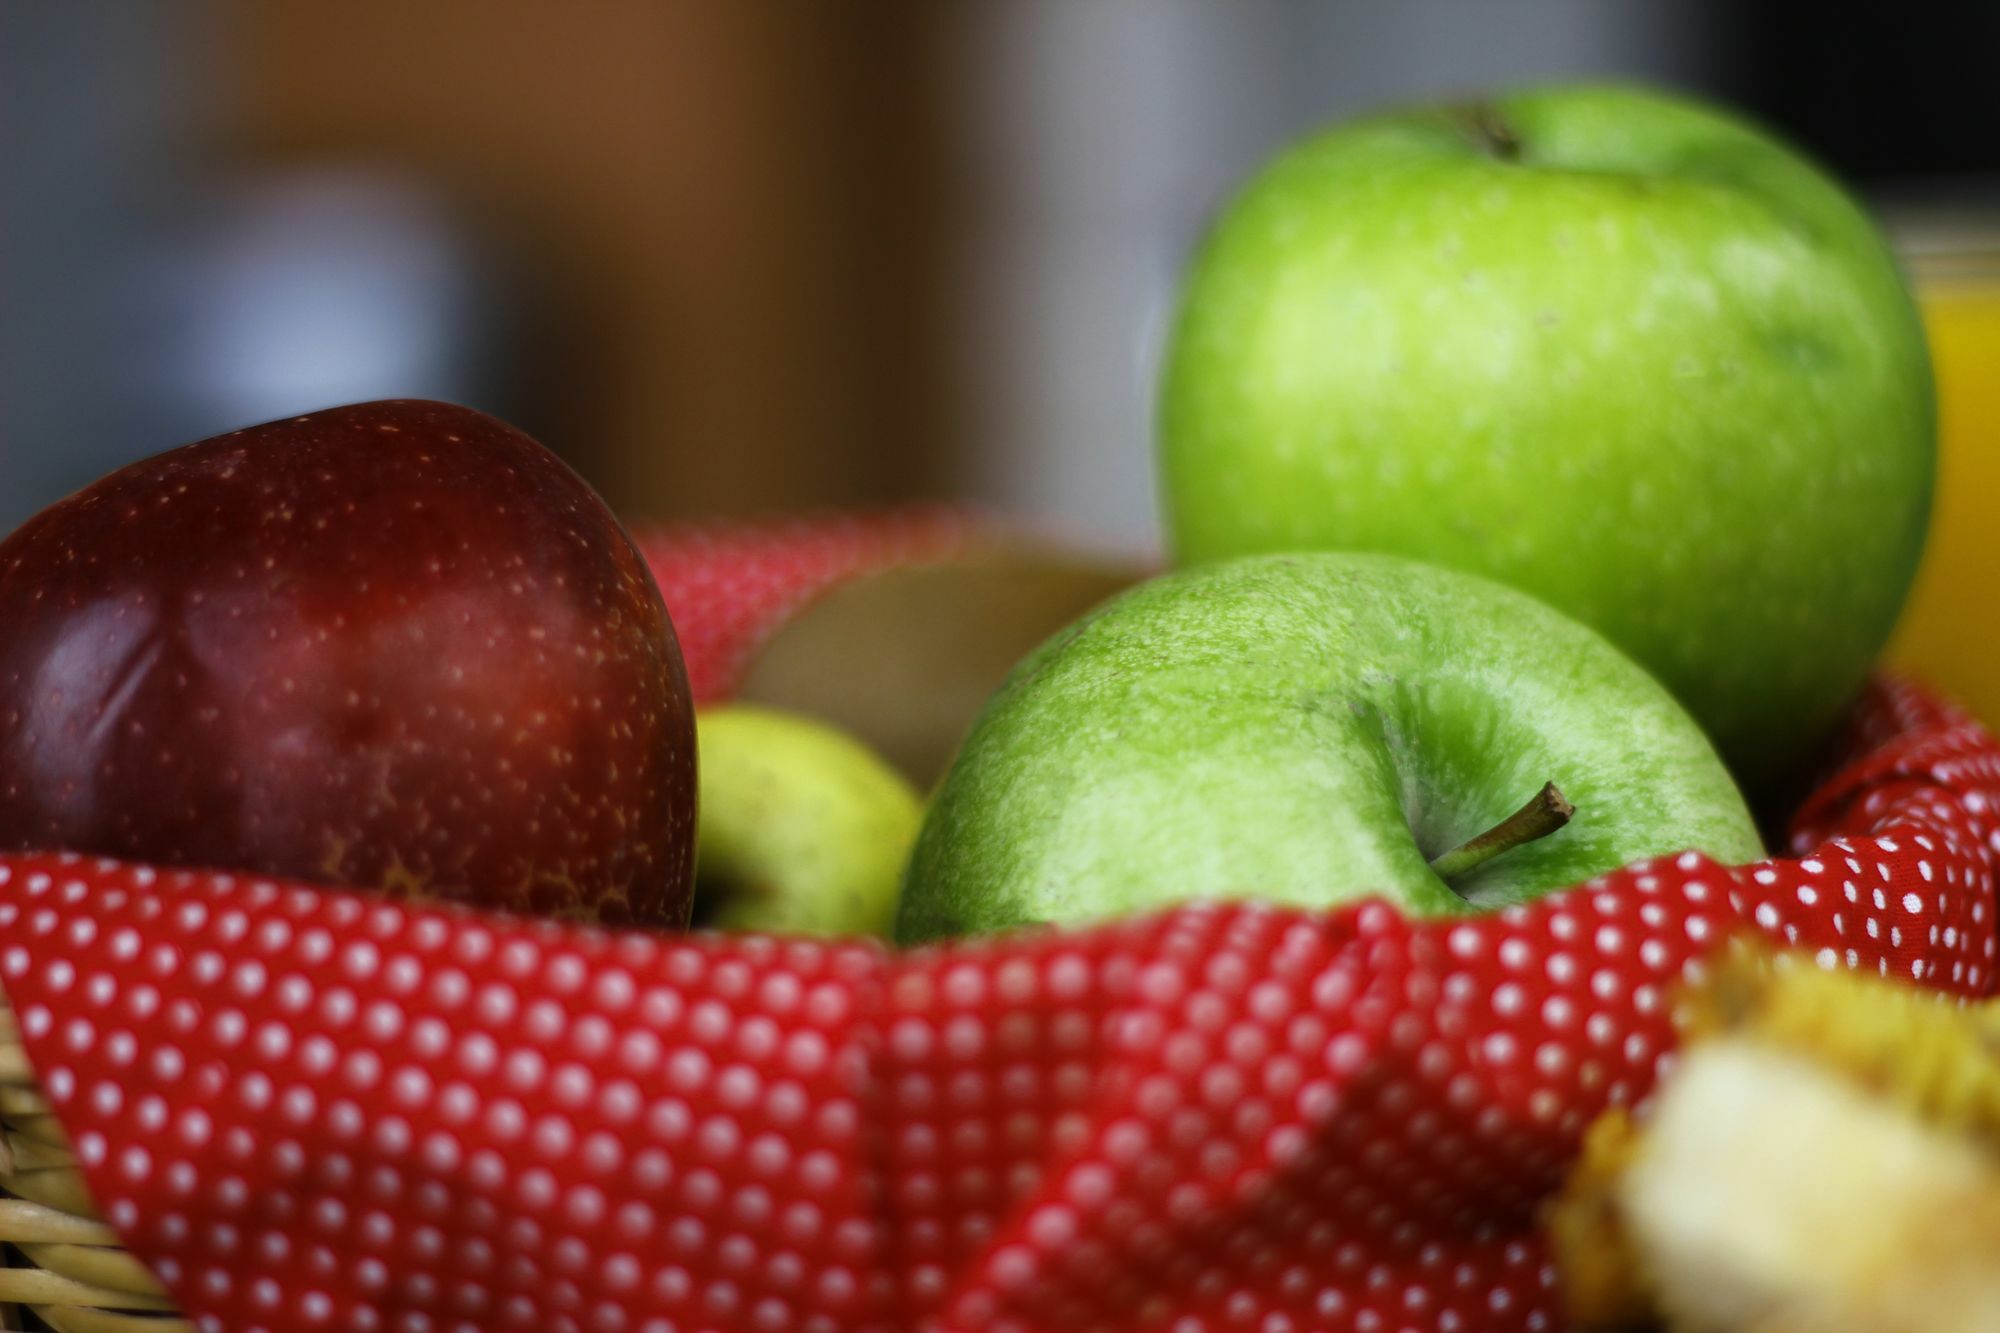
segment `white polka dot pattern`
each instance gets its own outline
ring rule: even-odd
[[[597,932],[203,874],[53,857],[0,857],[0,974],[34,1063],[108,1220],[205,1328],[694,1330],[1161,1328],[1179,1330],[1550,1329],[1561,1323],[1535,1214],[1597,1112],[1645,1099],[1675,1048],[1669,991],[1739,930],[1793,944],[1824,965],[1886,972],[1965,996],[1992,992],[2000,750],[1978,729],[1897,685],[1866,705],[1876,748],[1805,807],[1793,857],[1730,869],[1693,854],[1634,865],[1532,906],[1469,920],[1410,921],[1379,902],[1321,915],[1245,904],[1193,905],[1153,919],[896,955],[862,944]]]
[[[863,1024],[883,960],[875,947],[750,938],[681,940],[423,910],[251,879],[61,858],[0,858],[0,973],[47,1093],[61,1109],[102,1210],[192,1315],[232,1328],[869,1328],[889,1306],[880,1224],[863,1161]]]

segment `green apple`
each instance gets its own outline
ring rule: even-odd
[[[869,749],[842,731],[801,715],[750,705],[726,705],[697,713],[699,801],[694,923],[711,928],[818,934],[886,934],[893,920],[901,873],[922,816],[922,802],[908,782]]]
[[[1075,923],[1162,906],[1181,899],[1245,896],[1318,907],[1377,892],[1420,914],[1452,913],[1521,902],[1644,856],[1697,848],[1732,863],[1761,856],[1757,833],[1734,783],[1701,730],[1656,681],[1593,632],[1521,593],[1476,577],[1396,557],[1326,552],[1241,558],[1167,575],[1124,594],[1060,634],[1021,664],[984,710],[931,804],[906,874],[896,933],[905,942],[1041,922]],[[1444,878],[1431,865],[1495,826],[1552,781],[1576,807],[1568,826]]]
[[[1617,87],[1572,87],[1381,115],[1336,128],[1280,154],[1226,208],[1187,273],[1161,383],[1158,426],[1165,524],[1182,563],[1269,550],[1329,548],[1394,552],[1486,575],[1529,591],[1601,632],[1663,680],[1699,718],[1746,782],[1759,786],[1797,761],[1853,694],[1882,646],[1908,590],[1927,527],[1934,468],[1934,390],[1914,304],[1877,229],[1837,184],[1790,149],[1726,113],[1676,97]]]

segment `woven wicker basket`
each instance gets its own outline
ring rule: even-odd
[[[193,1333],[194,1326],[176,1313],[156,1278],[120,1246],[115,1233],[99,1219],[62,1130],[42,1094],[27,1059],[11,1007],[0,994],[0,1245],[4,1245],[4,1267],[0,1267],[0,1329],[52,1329],[59,1333]]]

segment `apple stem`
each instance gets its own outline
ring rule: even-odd
[[[1501,162],[1517,162],[1521,155],[1521,144],[1512,127],[1495,106],[1487,103],[1471,103],[1458,108],[1461,119],[1476,146],[1487,155]]]
[[[1562,828],[1574,814],[1574,808],[1552,782],[1548,782],[1521,808],[1493,827],[1429,861],[1430,867],[1441,878],[1449,881],[1520,845],[1540,839]]]

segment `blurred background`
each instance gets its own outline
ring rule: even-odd
[[[1893,215],[1919,273],[1949,295],[1990,281],[1984,193],[2000,162],[1988,90],[2000,42],[2000,6],[1912,0],[1845,25],[1824,5],[1707,0],[967,0],[958,4],[483,0],[122,3],[117,0],[12,0],[0,9],[0,235],[0,530],[119,462],[221,430],[344,401],[401,394],[452,398],[513,419],[565,455],[629,516],[665,518],[967,496],[1111,545],[1145,549],[1155,540],[1149,441],[1150,382],[1178,265],[1227,189],[1287,137],[1368,104],[1550,77],[1630,76],[1733,98],[1832,164]],[[1941,361],[1996,326],[1991,299],[1972,310]]]

